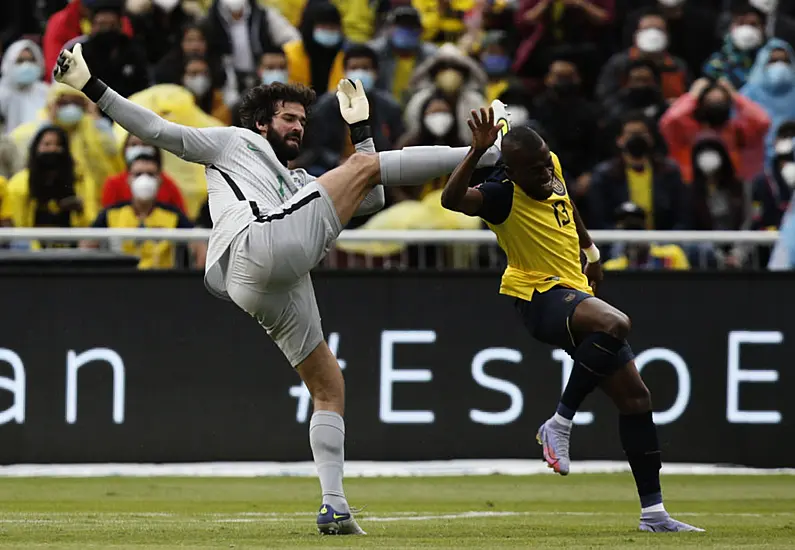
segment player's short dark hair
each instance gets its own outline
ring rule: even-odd
[[[375,69],[378,70],[378,57],[375,51],[369,46],[362,44],[356,44],[358,45],[353,45],[346,50],[344,56],[344,65],[347,65],[348,61],[355,58],[367,58],[371,60]]]
[[[240,117],[243,127],[256,132],[256,123],[266,124],[271,121],[280,103],[300,103],[308,113],[316,98],[315,92],[310,88],[300,84],[292,84],[274,83],[269,85],[262,85],[249,89],[243,96],[239,110]]]
[[[661,82],[661,73],[657,64],[653,61],[649,59],[638,58],[630,61],[626,66],[624,72],[624,79],[627,80],[633,70],[640,68],[646,68],[650,70],[654,76],[655,80],[658,84]]]
[[[503,138],[503,148],[517,148],[529,152],[537,151],[542,148],[545,142],[541,136],[533,129],[526,125],[520,125],[512,128]]]

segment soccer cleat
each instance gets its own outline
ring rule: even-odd
[[[317,518],[317,526],[318,530],[321,535],[364,535],[366,534],[359,526],[351,513],[339,513],[329,505],[323,504],[320,509]]]
[[[510,118],[506,105],[499,100],[495,99],[490,105],[494,112],[494,118],[496,126],[501,126],[500,132],[495,143],[496,148],[501,151],[501,144],[503,136],[510,130]]]
[[[657,533],[668,532],[704,532],[704,529],[698,528],[674,519],[666,512],[655,512],[641,516],[639,527],[640,531]]]
[[[542,447],[544,459],[549,467],[559,474],[564,476],[568,474],[570,466],[569,451],[569,442],[571,426],[564,426],[551,418],[539,427],[537,435],[537,441]]]

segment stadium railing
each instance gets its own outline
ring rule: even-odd
[[[423,269],[454,268],[498,268],[502,262],[495,235],[487,230],[367,230],[357,229],[343,231],[338,240],[338,247],[325,259],[324,266],[330,268],[404,268],[411,267]],[[694,267],[722,267],[720,259],[732,248],[743,251],[746,267],[764,268],[763,256],[776,242],[779,233],[772,231],[612,231],[591,231],[592,238],[600,245],[655,244],[678,244],[687,252]],[[210,229],[148,229],[42,228],[0,228],[0,243],[9,244],[11,248],[24,248],[30,240],[76,242],[86,240],[98,242],[115,249],[122,241],[131,240],[141,241],[166,240],[178,243],[203,242],[209,239]],[[718,257],[717,265],[709,262]],[[384,246],[391,243],[395,246]]]

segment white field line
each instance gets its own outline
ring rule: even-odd
[[[113,476],[136,477],[159,477],[163,476],[190,477],[316,477],[316,468],[313,462],[278,463],[274,462],[218,462],[220,463],[156,464],[131,463],[127,464],[22,464],[0,466],[0,477],[104,477]],[[345,477],[399,477],[432,476],[503,475],[554,475],[541,460],[462,460],[447,461],[405,462],[385,462],[351,461],[345,463]],[[663,475],[795,475],[795,468],[763,469],[704,464],[667,463],[663,467]],[[573,474],[602,473],[624,473],[630,471],[627,462],[595,461],[572,462],[571,470]]]

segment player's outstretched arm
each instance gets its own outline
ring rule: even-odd
[[[572,203],[575,224],[579,240],[580,247],[585,254],[587,261],[584,272],[595,293],[597,288],[603,279],[603,273],[600,258],[600,252],[594,243],[574,203]]]
[[[471,119],[466,122],[473,133],[472,144],[462,162],[456,167],[444,188],[441,199],[442,206],[450,210],[460,212],[470,216],[476,216],[481,209],[483,202],[483,195],[479,190],[468,187],[479,162],[485,153],[495,142],[501,128],[494,123],[494,111],[490,108],[487,113],[485,109],[480,109],[480,118],[475,110],[471,111]]]
[[[60,54],[54,70],[54,79],[81,91],[103,111],[122,127],[148,144],[164,149],[186,160],[194,162],[210,162],[224,148],[223,135],[229,131],[221,128],[201,129],[186,127],[165,120],[153,112],[122,97],[103,82],[90,74],[90,70],[82,55],[82,44],[76,44],[72,52],[64,49]]]

